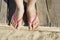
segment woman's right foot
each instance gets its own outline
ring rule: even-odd
[[[16,10],[16,11],[12,18],[12,22],[11,20],[13,26],[11,27],[16,30],[16,29],[19,30],[22,25],[23,18],[24,10],[23,0],[15,0],[17,9]]]
[[[17,17],[15,13],[12,17],[10,25],[14,30],[19,30],[21,25],[22,25],[23,19],[23,17],[22,17],[17,20]]]

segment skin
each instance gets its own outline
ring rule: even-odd
[[[24,13],[24,9],[23,0],[15,0],[17,7],[17,20],[21,19],[19,23],[18,24],[17,30],[18,29],[20,29],[20,25],[22,25],[22,23],[23,19],[20,18],[22,18]]]
[[[27,4],[27,16],[28,16],[28,18],[30,20],[30,22],[32,22],[33,21],[36,14],[36,8],[35,7],[36,0],[28,0],[28,4]],[[21,18],[23,15],[24,14],[24,5],[23,5],[23,0],[15,0],[18,9],[18,12],[17,12],[17,19]],[[35,30],[39,26],[38,24],[39,24],[39,20],[37,16],[34,22],[33,22],[33,24],[32,23],[29,23],[29,28],[30,30]],[[22,20],[19,22],[19,25],[18,25],[18,30],[20,27],[21,24],[22,24]],[[32,26],[30,24],[32,24]],[[34,26],[32,27],[32,26]]]
[[[36,11],[37,12],[35,7],[36,1],[37,0],[28,0],[27,9],[27,14],[28,18],[30,21],[31,23],[33,21],[36,15]],[[35,20],[32,25],[32,27],[30,22],[29,24],[29,28],[30,30],[34,30],[38,28],[39,24],[39,20],[37,16]]]

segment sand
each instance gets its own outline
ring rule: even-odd
[[[23,28],[22,28],[18,31],[13,30],[11,27],[0,27],[0,40],[60,40],[60,32],[48,32],[44,31],[46,32],[38,30],[32,31],[27,30]]]

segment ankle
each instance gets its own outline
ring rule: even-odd
[[[24,11],[24,9],[18,9],[18,16],[17,14],[18,19],[22,17],[23,17]]]
[[[19,7],[18,12],[24,13],[24,8],[20,8]]]

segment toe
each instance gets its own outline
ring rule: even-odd
[[[30,24],[29,26],[29,30],[32,30],[33,25]]]
[[[33,30],[38,29],[39,24],[39,20],[36,20],[33,24]]]

